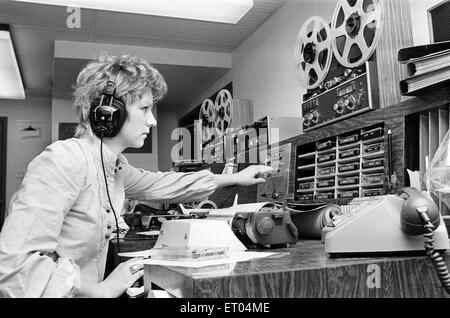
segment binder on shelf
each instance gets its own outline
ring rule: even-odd
[[[399,82],[400,86],[400,93],[405,96],[414,95],[424,91],[426,88],[430,89],[435,86],[439,84],[445,85],[449,85],[450,77],[450,66],[436,71],[407,78]]]
[[[450,66],[450,49],[428,55],[427,55],[422,58],[412,60],[406,64],[407,76],[412,76],[424,74],[442,69]]]
[[[398,61],[406,66],[406,71],[407,77],[399,82],[400,93],[404,96],[414,96],[442,86],[449,86],[450,80],[450,41],[445,41],[436,43],[400,49],[398,53]]]
[[[403,48],[399,50],[398,55],[398,61],[401,63],[407,63],[412,59],[421,58],[427,55],[442,51],[449,50],[450,48],[450,41],[442,41],[444,42],[439,42],[431,44],[416,46]]]

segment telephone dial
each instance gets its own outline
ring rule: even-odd
[[[373,197],[355,198],[346,205],[341,206],[341,211],[333,217],[332,221],[323,229],[324,233],[325,251],[331,256],[355,254],[386,254],[424,251],[433,262],[437,270],[439,278],[446,291],[450,294],[450,276],[445,262],[442,256],[442,252],[450,248],[448,233],[437,206],[428,193],[419,191],[415,188],[405,188],[400,188],[396,195],[389,195]]]

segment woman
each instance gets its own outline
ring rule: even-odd
[[[270,171],[265,166],[251,166],[234,175],[216,175],[207,170],[191,173],[151,172],[133,168],[121,154],[128,147],[138,148],[142,147],[151,127],[157,125],[152,113],[152,107],[165,96],[168,87],[160,73],[145,61],[136,57],[124,56],[118,57],[104,56],[87,65],[78,75],[74,96],[74,104],[79,121],[74,138],[54,142],[31,162],[19,190],[10,205],[11,209],[0,234],[0,297],[118,297],[137,280],[143,276],[142,265],[137,271],[133,270],[133,260],[122,263],[104,280],[104,275],[109,238],[117,221],[115,213],[120,211],[125,199],[164,202],[183,202],[203,199],[212,194],[217,188],[235,184],[248,185],[265,182],[258,174]],[[100,97],[113,97],[119,108],[118,126],[114,121],[114,133],[107,130],[113,116],[100,112],[105,101]]]

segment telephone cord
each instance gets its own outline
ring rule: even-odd
[[[433,263],[438,275],[440,282],[446,291],[450,296],[450,276],[448,268],[443,258],[441,253],[435,251],[434,246],[434,227],[430,220],[426,220],[424,226],[426,232],[423,235],[425,242],[425,249],[427,255]]]

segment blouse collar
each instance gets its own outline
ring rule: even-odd
[[[128,163],[127,159],[121,154],[117,155],[103,142],[102,150],[104,163],[109,169],[113,169],[118,166],[122,163]],[[86,135],[80,138],[86,139],[91,146],[91,150],[96,158],[100,161],[101,159],[100,155],[100,151],[101,139],[96,136],[92,136]]]

